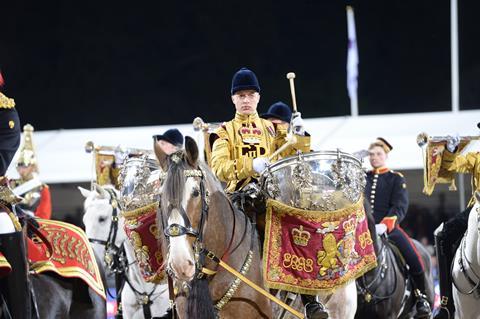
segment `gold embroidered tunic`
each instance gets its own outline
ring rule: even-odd
[[[239,190],[258,176],[253,167],[253,159],[259,157],[268,157],[286,142],[287,129],[288,125],[279,125],[275,126],[271,122],[259,117],[257,113],[247,115],[236,113],[235,118],[230,121],[225,123],[215,131],[217,138],[213,144],[212,151],[211,163],[213,171],[219,180],[227,183],[226,191],[231,192]],[[310,136],[297,136],[297,142],[281,153],[278,158],[274,158],[272,162],[286,156],[295,154],[297,150],[308,152],[310,151]]]

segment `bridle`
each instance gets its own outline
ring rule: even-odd
[[[88,238],[89,242],[105,246],[105,252],[104,259],[107,267],[110,271],[115,273],[124,271],[124,267],[119,262],[119,255],[125,255],[123,245],[123,243],[118,247],[115,242],[117,237],[119,216],[118,200],[116,195],[114,191],[110,189],[104,189],[110,194],[109,204],[112,208],[112,214],[110,227],[108,235],[106,240],[103,240],[95,238]]]
[[[107,240],[102,240],[93,238],[89,238],[89,242],[99,244],[105,246],[104,260],[107,267],[115,275],[116,297],[110,294],[109,289],[107,291],[111,298],[116,298],[118,305],[121,305],[121,293],[126,282],[135,294],[138,302],[142,307],[143,313],[145,318],[151,318],[151,314],[150,305],[154,302],[152,297],[157,288],[155,286],[149,293],[140,291],[134,287],[127,275],[129,265],[123,241],[120,246],[115,245],[119,224],[119,208],[117,195],[112,189],[104,189],[110,194],[109,204],[112,208],[112,219]],[[122,307],[119,306],[117,316],[122,316]]]
[[[245,222],[244,231],[237,245],[233,246],[236,229],[236,222],[235,209],[231,201],[228,200],[232,214],[232,233],[228,244],[221,257],[217,257],[214,252],[210,251],[203,242],[203,237],[205,230],[205,224],[208,218],[209,208],[209,193],[205,186],[205,173],[200,169],[193,169],[183,170],[183,176],[186,178],[200,178],[199,194],[201,197],[201,214],[197,230],[193,228],[190,219],[182,206],[178,207],[170,203],[166,209],[168,214],[162,214],[161,220],[164,228],[164,234],[168,242],[171,237],[176,237],[186,235],[195,238],[193,245],[195,268],[195,273],[192,280],[204,280],[213,277],[218,271],[205,268],[205,261],[207,258],[217,265],[221,262],[225,262],[234,251],[241,246],[246,236],[249,225],[251,230],[250,247],[245,257],[243,264],[240,269],[240,274],[244,276],[248,273],[253,259],[253,251],[254,239],[256,232],[252,229],[253,225],[249,221],[248,217],[244,214]],[[224,295],[213,305],[218,312],[226,305],[235,293],[241,282],[239,278],[235,278],[229,285]],[[175,223],[168,225],[167,220],[174,209],[177,209],[183,221],[185,226]],[[167,271],[169,274],[169,278],[176,278],[175,273],[167,267]],[[181,160],[177,154],[177,158],[173,157],[172,159],[177,165]],[[171,297],[172,301],[175,297],[172,292]]]
[[[169,204],[167,210],[167,214],[162,214],[162,222],[164,226],[164,234],[168,240],[172,237],[176,237],[184,235],[190,236],[194,238],[193,248],[195,256],[196,269],[195,278],[202,269],[204,264],[204,257],[202,253],[203,247],[203,236],[205,224],[208,217],[208,209],[209,211],[208,198],[209,194],[205,187],[204,172],[200,169],[190,169],[188,170],[184,170],[183,173],[185,178],[200,178],[200,187],[199,194],[201,198],[201,212],[199,224],[197,229],[194,229],[190,220],[184,208],[180,205]],[[171,214],[174,209],[178,211],[183,220],[185,226],[175,223],[168,225],[168,222],[164,219],[171,215]]]
[[[388,253],[386,248],[389,244],[386,236],[378,236],[382,242],[382,246],[379,252],[376,257],[378,265],[376,269],[374,278],[367,284],[365,281],[365,276],[363,276],[356,281],[359,292],[364,298],[366,303],[373,303],[375,304],[381,301],[391,298],[395,293],[397,286],[397,278],[398,277],[394,276],[395,280],[394,285],[392,285],[392,291],[383,296],[379,295],[375,293],[380,285],[373,287],[375,283],[381,283],[384,279],[389,266],[387,259],[387,254],[391,264],[393,262],[390,258],[392,254]]]

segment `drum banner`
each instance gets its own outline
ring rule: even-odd
[[[445,141],[434,142],[430,141],[425,148],[424,173],[424,186],[423,193],[430,196],[433,192],[436,184],[450,184],[449,190],[456,190],[455,181],[455,172],[450,172],[442,168],[442,161],[444,160],[445,148]],[[468,143],[465,141],[461,141],[458,147],[458,152],[459,154]]]
[[[95,160],[96,182],[99,185],[107,185],[111,184],[116,186],[117,190],[119,188],[118,182],[119,168],[115,167],[114,162],[115,164],[115,156],[112,154],[107,154],[95,152]]]
[[[36,273],[40,273],[48,271],[52,271],[63,277],[73,278],[73,277],[82,279],[86,283],[99,295],[106,299],[105,291],[100,272],[95,257],[94,253],[83,230],[73,225],[66,223],[52,220],[36,219],[40,226],[39,230],[50,243],[53,249],[52,254],[42,240],[37,235],[33,235],[32,239],[27,241],[28,245],[28,257],[31,264],[30,271]]]
[[[121,212],[125,220],[125,224],[124,228],[128,238],[134,249],[136,259],[143,277],[145,281],[153,283],[159,283],[165,276],[163,258],[159,242],[159,230],[156,221],[158,202],[130,211]]]
[[[363,198],[355,204],[343,209],[334,211],[312,211],[294,208],[269,198],[267,202],[266,227],[263,260],[264,279],[267,287],[305,294],[329,293],[359,277],[376,266],[376,257],[363,205]]]

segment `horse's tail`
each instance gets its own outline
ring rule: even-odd
[[[190,290],[187,299],[187,318],[206,319],[211,319],[216,318],[215,311],[209,290],[208,285],[208,281],[205,279],[194,279],[191,283]]]

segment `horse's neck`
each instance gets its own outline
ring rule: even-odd
[[[478,222],[479,224],[477,209],[477,204],[470,212],[468,223],[468,229],[466,234],[465,243],[462,242],[462,245],[464,245],[465,251],[465,256],[472,264],[471,266],[473,267],[477,274],[480,273],[480,254],[478,254],[478,250],[480,246],[480,240],[479,231],[480,233]]]

